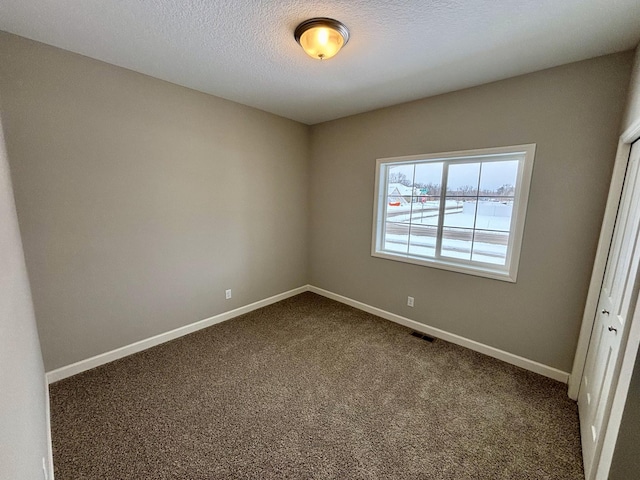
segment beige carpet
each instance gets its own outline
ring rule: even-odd
[[[59,382],[50,387],[55,472],[56,480],[104,479],[310,479],[583,479],[576,405],[567,398],[565,385],[440,340],[430,343],[410,335],[408,329],[310,293],[304,294]]]

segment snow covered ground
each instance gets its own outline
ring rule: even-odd
[[[481,242],[473,242],[473,253],[472,251],[472,240],[461,240],[449,238],[443,238],[442,250],[441,255],[445,257],[477,261],[499,265],[504,265],[506,260],[507,246]],[[385,250],[399,253],[434,258],[435,254],[436,242],[435,237],[422,237],[412,236],[409,243],[409,235],[387,234],[385,236]]]
[[[453,200],[447,200],[445,206],[445,217],[444,226],[464,228],[474,228],[474,220],[476,229],[483,229],[509,232],[510,228],[512,205],[504,205],[500,203],[492,202],[461,202]],[[387,222],[407,223],[429,225],[438,225],[439,202],[414,203],[398,206],[387,206]]]
[[[505,204],[498,202],[460,202],[448,199],[445,206],[444,227],[441,255],[445,257],[477,261],[499,265],[505,265],[512,210],[512,204]],[[417,203],[396,207],[387,206],[387,228],[384,239],[384,249],[388,251],[434,258],[436,243],[436,228],[438,224],[438,202],[427,202],[423,204]]]

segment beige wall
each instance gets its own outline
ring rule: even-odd
[[[608,189],[633,55],[625,53],[598,58],[322,124],[312,127],[310,256],[311,284],[406,317],[568,372],[571,368]],[[376,158],[520,144],[537,143],[537,148],[517,284],[510,283],[370,257],[375,165]],[[406,307],[407,295],[415,296],[415,308]]]
[[[570,369],[607,191],[631,61],[630,53],[607,56],[310,127],[2,32],[0,36],[0,90],[18,210],[47,371],[302,285],[306,282],[566,371]],[[370,257],[374,164],[378,157],[537,142],[537,152],[518,282],[512,284]],[[225,302],[223,289],[232,287],[235,298]],[[416,308],[406,308],[406,295],[416,297]]]
[[[48,458],[48,444],[44,371],[35,319],[16,214],[2,128],[0,124],[0,447],[0,479],[43,479],[42,458]]]
[[[626,110],[622,127],[623,132],[633,125],[640,123],[640,45],[635,52],[634,66],[632,71]]]
[[[636,358],[635,366],[619,432],[610,475],[610,480],[624,480],[632,478],[640,478],[640,356],[640,352]],[[635,63],[631,79],[627,104],[627,109],[623,126],[623,131],[632,126],[640,124],[640,45],[636,50]]]
[[[6,33],[0,33],[0,96],[17,207],[46,370],[60,367],[306,284],[308,277],[307,229],[307,197],[309,128],[301,124]],[[225,302],[224,289],[233,289],[233,299]]]

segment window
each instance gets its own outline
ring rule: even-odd
[[[514,282],[516,278],[535,149],[535,144],[384,159],[377,159],[372,252],[373,256]]]

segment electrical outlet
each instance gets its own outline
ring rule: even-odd
[[[414,297],[410,296],[408,296],[407,303],[408,306],[410,307],[414,307]]]
[[[43,475],[44,480],[49,480],[48,470],[47,467],[47,463],[45,457],[42,457],[42,461]]]
[[[232,298],[232,291],[231,289],[227,289],[225,292],[225,299],[227,299],[227,300]]]

